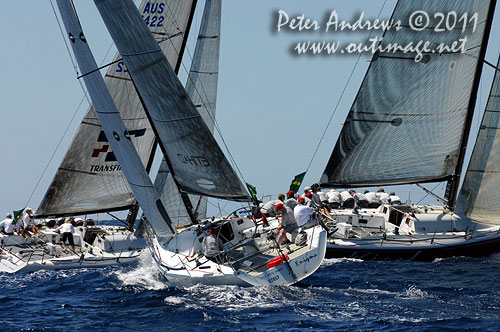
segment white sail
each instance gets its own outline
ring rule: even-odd
[[[130,134],[124,124],[102,77],[98,70],[97,66],[83,33],[71,0],[56,0],[76,59],[81,72],[84,74],[83,79],[94,104],[95,110],[102,127],[116,158],[119,162],[123,172],[132,190],[146,217],[158,236],[165,237],[175,233],[156,191],[130,138]]]
[[[235,200],[248,200],[248,194],[203,120],[142,20],[140,14],[130,1],[98,1],[95,2],[103,20],[125,62],[150,119],[162,150],[177,183],[181,189],[189,193]]]
[[[221,0],[207,0],[205,6],[196,45],[186,86],[186,91],[190,97],[209,129],[213,134],[216,105],[219,62],[221,10]],[[163,158],[155,182],[155,186],[160,194],[161,199],[172,221],[175,226],[191,224],[191,219],[181,197],[177,186],[168,167],[167,162]],[[196,217],[201,220],[206,218],[207,198],[199,195],[188,195],[192,206],[196,213]]]
[[[500,189],[500,72],[498,69],[495,74],[489,97],[478,134],[476,142],[462,187],[457,204],[463,205],[458,207],[465,210],[466,216],[474,220],[486,222],[490,224],[500,224]],[[500,66],[500,57],[497,66]]]
[[[103,131],[93,106],[90,106],[60,166],[37,211],[37,215],[69,215],[126,209],[135,203],[135,198],[125,178]],[[172,67],[179,69],[181,59],[196,1],[190,0],[144,0],[139,8],[141,15],[156,39]],[[104,79],[144,166],[148,165],[155,149],[155,137],[121,56],[117,53],[114,58],[114,63],[108,69]]]

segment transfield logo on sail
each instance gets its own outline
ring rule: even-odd
[[[109,145],[109,143],[104,132],[105,131],[101,131],[97,139],[97,143],[103,143],[97,148],[93,149],[91,157],[94,158],[102,158],[102,155],[104,155],[104,162],[108,163],[113,162],[117,162],[117,160]],[[90,167],[90,172],[112,172],[121,170],[121,166],[117,163],[115,164],[92,164]],[[140,137],[145,135],[146,128],[142,129],[127,131],[126,137]]]

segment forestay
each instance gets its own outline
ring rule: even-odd
[[[476,142],[462,187],[458,202],[465,211],[466,216],[474,220],[491,223],[500,224],[500,112],[500,71],[497,69],[494,79],[486,108],[478,134]],[[497,67],[500,67],[500,58]]]
[[[382,52],[375,54],[360,89],[348,115],[321,180],[326,185],[339,187],[370,186],[445,180],[453,175],[456,167],[470,101],[473,94],[474,79],[478,68],[484,33],[490,6],[490,0],[453,0],[445,1],[424,0],[420,1],[398,1],[393,16],[394,21],[401,20],[403,29],[396,31],[394,27],[385,32],[381,45],[385,49],[391,42],[406,46],[409,42],[430,41],[430,47],[434,49],[441,43],[447,45],[466,37],[465,53],[424,54],[422,61],[415,62],[416,53]],[[411,14],[421,9],[430,14],[456,12],[459,18],[467,12],[469,18],[477,12],[477,26],[474,32],[472,20],[463,33],[461,27],[448,31],[436,32],[433,25],[420,32],[410,29],[408,20]]]
[[[186,91],[211,132],[213,134],[216,106],[219,62],[220,36],[221,8],[221,0],[207,0],[205,6],[191,66],[186,85]],[[184,225],[189,225],[191,221],[181,198],[176,184],[168,167],[167,162],[163,159],[154,183],[157,190],[172,222],[175,226]],[[192,205],[196,211],[197,215],[200,220],[206,218],[207,202],[207,198],[197,195],[188,195]]]
[[[105,136],[93,106],[90,106],[37,212],[40,215],[70,215],[126,209],[135,203],[135,199]],[[196,1],[190,0],[144,0],[138,9],[171,65],[177,70],[180,65],[181,59]],[[117,53],[104,78],[109,90],[141,159],[143,165],[147,166],[156,146],[155,137],[121,56]]]
[[[195,107],[146,26],[132,1],[115,0],[111,1],[95,0],[98,9],[120,53],[123,57],[135,85],[142,99],[165,157],[180,188],[189,193],[235,200],[247,200],[248,196],[243,186]]]
[[[76,59],[81,72],[88,73],[83,78],[89,94],[93,101],[96,112],[105,134],[109,138],[109,142],[118,161],[136,198],[149,222],[153,227],[158,236],[164,237],[175,233],[161,202],[134,146],[130,138],[130,134],[125,127],[101,74],[96,70],[97,66],[88,45],[73,7],[71,0],[56,0]]]

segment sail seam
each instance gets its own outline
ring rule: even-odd
[[[127,57],[142,55],[150,54],[155,53],[162,52],[160,53],[164,53],[160,50],[162,49],[154,49],[156,50],[151,50],[139,52],[127,54],[122,54],[122,57],[128,56]]]
[[[80,173],[92,175],[97,175],[97,173],[93,172],[84,171],[71,169],[60,167],[57,169],[64,171]]]
[[[205,74],[213,75],[214,74],[218,74],[218,72],[209,72],[203,71],[191,70],[190,72],[194,73]]]
[[[176,119],[166,120],[155,119],[155,121],[161,122],[164,123],[177,122],[187,120],[193,120],[199,118],[201,118],[201,115],[196,115],[194,116],[183,118]]]
[[[373,112],[357,111],[353,111],[354,114],[362,114],[373,115],[394,116],[433,116],[439,114],[446,114],[458,112],[465,111],[468,109],[466,108],[460,108],[462,109],[450,110],[451,111],[437,113],[431,114],[426,113],[422,114],[408,114],[388,113],[381,113]]]

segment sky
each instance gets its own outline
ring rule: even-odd
[[[397,0],[255,0],[223,1],[217,120],[227,144],[245,180],[257,187],[259,197],[286,192],[294,175],[306,170],[319,143],[329,119],[335,111],[332,121],[304,180],[305,186],[318,181],[328,160],[344,120],[357,92],[368,66],[370,55],[364,54],[355,68],[358,55],[294,55],[293,48],[297,41],[359,41],[367,39],[368,31],[324,34],[318,31],[277,31],[278,13],[281,9],[292,18],[301,14],[321,22],[335,9],[341,19],[351,20],[363,12],[367,18],[376,18],[381,10],[381,18],[389,19]],[[27,206],[36,209],[45,193],[88,106],[86,101],[80,106],[84,94],[79,83],[49,0],[18,3],[14,1],[6,2],[0,14],[0,44],[2,48],[0,66],[0,122],[2,126],[0,185],[0,214]],[[86,36],[97,62],[109,62],[116,51],[92,0],[74,0]],[[473,129],[477,128],[490,86],[494,70],[485,67]],[[493,33],[500,30],[500,17],[495,17],[486,58],[489,62],[496,63],[500,48],[500,37]],[[411,192],[412,201],[419,201],[425,194],[414,186],[402,186],[397,193],[404,198]],[[218,214],[216,206],[228,213],[232,205],[222,201],[211,201],[208,214]],[[204,1],[200,0],[191,32],[198,32]],[[183,62],[187,69],[190,65],[189,54],[194,53],[194,39],[190,38]],[[161,156],[157,155],[152,174],[153,179]],[[186,73],[181,68],[180,78],[185,83]],[[442,192],[443,184],[435,190]],[[352,80],[347,81],[353,70]],[[345,87],[345,94],[339,99]]]

